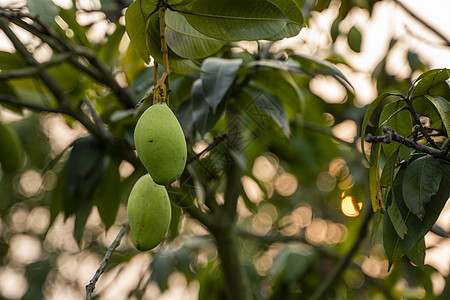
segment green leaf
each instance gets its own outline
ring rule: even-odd
[[[436,221],[448,199],[450,192],[450,176],[442,176],[440,187],[436,195],[432,196],[430,201],[424,206],[427,213],[423,219],[421,220],[409,210],[405,203],[404,197],[402,193],[402,186],[404,181],[404,177],[407,166],[403,165],[397,174],[392,190],[392,195],[406,223],[408,231],[403,240],[397,234],[391,222],[385,216],[383,232],[383,242],[390,264],[391,265],[402,256],[412,249],[424,236],[429,231]],[[450,163],[443,160],[439,160],[444,174],[450,172]]]
[[[435,158],[430,155],[426,155],[419,158],[408,164],[404,178],[402,187],[403,195],[406,204],[411,211],[421,219],[425,216],[426,212],[424,207],[438,191],[442,176],[442,173],[440,165],[440,160]]]
[[[425,250],[426,250],[425,239],[423,238],[419,240],[419,241],[415,246],[406,253],[407,257],[418,267],[422,270],[424,270]]]
[[[435,96],[425,95],[426,99],[428,99],[435,107],[439,113],[440,116],[445,127],[447,132],[450,132],[450,105],[449,100],[447,100],[440,96]]]
[[[267,0],[278,7],[290,20],[283,30],[274,36],[270,37],[269,40],[280,40],[284,38],[291,37],[298,35],[300,31],[304,26],[303,21],[303,15],[301,9],[303,2],[302,0]]]
[[[329,75],[336,79],[340,83],[348,90],[354,89],[350,82],[339,69],[337,69],[330,61],[320,59],[316,57],[304,54],[296,54],[292,55],[292,59],[296,61],[300,64],[300,68],[304,71],[308,73],[312,76],[317,73],[322,74]]]
[[[182,14],[168,10],[165,15],[166,27],[166,33],[167,43],[171,50],[172,50],[178,55],[185,58],[202,58],[210,55],[218,51],[223,46],[224,42],[205,36],[193,28],[186,20]]]
[[[339,29],[339,25],[342,20],[342,19],[339,15],[333,22],[330,31],[330,33],[333,43],[335,42],[340,32]]]
[[[371,236],[370,239],[370,244],[371,246],[374,245],[375,237],[376,239],[376,234],[378,230],[378,228],[383,219],[384,215],[385,214],[379,213],[375,213],[372,222]]]
[[[357,27],[353,26],[349,31],[347,37],[347,42],[349,46],[353,51],[358,53],[361,51],[362,35],[360,31],[359,31]]]
[[[263,0],[248,0],[244,1],[238,0],[226,0],[216,1],[212,6],[210,0],[197,0],[186,5],[181,13],[183,13],[188,22],[198,31],[207,36],[220,40],[227,41],[256,40],[267,39],[281,32],[290,21],[282,11],[278,7],[267,1]]]
[[[39,18],[40,19],[50,27],[52,27],[56,24],[54,19],[58,13],[58,7],[50,0],[42,0],[38,1],[28,0],[27,3],[28,8],[31,14],[38,16]]]
[[[12,53],[1,51],[0,52],[0,69],[1,71],[15,69],[26,67],[28,66],[28,65],[20,55],[16,52],[17,53]]]
[[[394,228],[398,236],[403,240],[408,230],[407,229],[406,224],[397,205],[395,201],[392,201],[392,204],[387,209],[388,214]]]
[[[406,103],[402,100],[398,100],[388,104],[384,107],[382,112],[380,116],[380,127],[387,126],[391,127],[395,131],[402,136],[407,137],[412,133],[412,125],[410,113],[406,108]],[[389,144],[382,144],[383,150],[387,157],[391,156],[401,144],[394,141]]]
[[[408,51],[407,55],[407,59],[412,71],[414,72],[415,71],[424,68],[425,66],[421,60],[420,59],[417,53],[410,51]]]
[[[217,122],[220,118],[225,108],[225,101],[222,101],[217,108],[214,113],[211,108],[206,101],[203,90],[204,90],[203,86],[201,79],[197,79],[194,83],[192,87],[192,117],[197,129],[202,136],[212,129]]]
[[[394,95],[395,94],[388,93],[384,93],[380,95],[369,105],[369,106],[364,116],[364,118],[361,127],[361,145],[363,156],[367,159],[364,146],[364,141],[366,133],[366,128],[373,113],[378,106],[386,97]]]
[[[410,99],[413,100],[421,96],[428,95],[432,94],[433,89],[441,84],[447,80],[450,76],[450,70],[444,69],[437,70],[431,70],[421,75],[416,81],[417,83],[413,89],[411,93]]]
[[[292,109],[287,112],[290,120],[294,118],[299,111],[304,111],[304,100],[303,92],[301,91],[289,72],[276,68],[260,68],[251,74],[252,83],[256,83],[260,87],[269,92],[275,95],[286,105]]]
[[[314,262],[314,252],[309,250],[302,249],[298,247],[290,246],[285,246],[275,257],[273,263],[269,271],[269,276],[276,278],[282,277],[286,281],[291,282],[296,281],[303,276],[308,269]]]
[[[87,47],[92,47],[91,43],[88,39],[86,34],[89,28],[88,27],[84,27],[79,24],[77,20],[77,17],[75,9],[70,10],[60,9],[59,14],[59,15],[73,32],[74,37],[73,38],[76,42],[81,44]],[[33,2],[37,2],[39,1],[35,1]]]
[[[290,131],[289,121],[285,110],[282,104],[278,98],[274,95],[270,93],[263,90],[257,90],[248,88],[244,90],[252,97],[252,98],[258,108],[273,119],[277,125],[281,128],[284,133],[286,137],[289,137],[291,132]]]
[[[399,153],[399,146],[388,158],[383,168],[380,180],[380,185],[384,187],[388,186],[392,184],[394,179],[394,173],[395,163],[397,162]]]
[[[113,225],[115,221],[118,208],[121,201],[122,191],[122,183],[120,179],[119,169],[119,165],[112,159],[111,159],[108,166],[98,184],[95,189],[95,192],[93,196],[93,204],[97,206],[100,216],[107,230]]]
[[[153,258],[150,264],[150,268],[152,271],[150,277],[150,281],[156,283],[162,292],[168,288],[167,280],[169,276],[172,272],[173,268],[173,261],[172,256],[163,252],[158,252]]]
[[[422,96],[417,98],[412,101],[413,108],[416,113],[422,116],[427,116],[430,120],[430,126],[437,128],[438,128],[443,125],[442,124],[442,120],[440,115],[436,108],[425,96]]]
[[[402,256],[406,254],[406,251],[402,248],[403,244],[401,243],[402,239],[398,235],[394,227],[390,218],[389,214],[384,214],[383,223],[383,244],[385,252],[389,262],[389,269],[391,268],[392,264],[399,260]]]
[[[143,15],[143,11],[141,9],[141,0],[137,0],[129,6],[126,11],[125,17],[126,29],[128,35],[131,41],[133,47],[142,60],[146,63],[150,63],[150,58],[151,52],[147,45],[148,34],[146,28],[145,19]],[[155,8],[156,6],[152,7]]]
[[[242,59],[230,59],[214,58],[215,57],[205,59],[202,65],[202,69],[203,73],[200,74],[205,100],[212,109],[213,113],[215,113],[218,106],[221,102],[232,85],[236,78],[237,72],[243,61]]]
[[[93,137],[89,136],[77,139],[74,143],[73,147],[65,167],[65,195],[63,204],[65,215],[68,216],[74,213],[78,210],[86,206],[90,201],[96,186],[103,175],[110,159],[104,155],[104,150],[102,144]]]
[[[381,143],[376,143],[371,146],[370,160],[369,177],[370,196],[372,207],[374,212],[380,210],[384,211],[385,207],[385,203],[384,203],[380,193],[380,188],[379,164],[381,149]],[[382,130],[377,130],[378,133]]]
[[[163,58],[161,50],[161,44],[158,18],[156,14],[150,17],[149,21],[146,22],[148,14],[157,6],[152,2],[137,0],[128,7],[125,15],[126,29],[132,45],[138,55],[146,64],[150,63],[150,56],[152,56],[161,66],[163,62]],[[171,51],[169,51],[169,69],[174,72],[182,74],[199,72],[201,70],[192,61],[181,58]]]

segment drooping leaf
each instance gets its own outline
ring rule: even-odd
[[[436,194],[439,188],[442,176],[442,173],[440,165],[440,160],[435,158],[430,155],[426,155],[415,160],[408,165],[405,172],[402,188],[404,200],[410,210],[422,220],[426,213],[425,209],[425,205],[430,201],[432,196]]]
[[[258,108],[263,112],[272,118],[281,129],[284,133],[286,137],[289,137],[291,132],[290,131],[289,121],[285,110],[282,104],[278,98],[274,95],[270,93],[263,90],[258,90],[249,88],[245,90],[252,98]]]
[[[282,11],[276,6],[265,0],[249,0],[245,1],[235,0],[226,0],[216,1],[213,6],[209,0],[198,0],[187,4],[181,12],[189,23],[198,31],[207,36],[220,40],[227,41],[256,40],[267,39],[281,32],[290,21]]]
[[[380,180],[380,184],[383,188],[392,184],[394,179],[394,171],[395,165],[398,159],[399,152],[399,148],[396,149],[388,158],[383,168]]]
[[[385,204],[381,196],[380,189],[381,189],[380,185],[379,164],[381,149],[381,143],[376,143],[371,146],[370,160],[369,177],[370,197],[372,206],[374,213],[381,209],[384,213],[385,208]],[[381,132],[381,130],[377,130],[377,132]]]
[[[424,270],[425,250],[426,250],[425,239],[423,238],[419,240],[419,241],[415,246],[406,253],[407,257],[418,267],[422,270]]]
[[[439,113],[439,114],[446,129],[447,133],[450,132],[450,104],[449,100],[447,100],[440,96],[434,96],[426,95],[425,97],[433,104]]]
[[[193,28],[186,20],[182,14],[168,10],[165,15],[166,26],[166,34],[168,46],[178,55],[185,58],[202,58],[210,55],[218,51],[223,46],[224,42],[205,36]]]
[[[65,195],[63,204],[65,215],[68,216],[74,213],[79,209],[86,206],[91,200],[95,188],[105,171],[109,160],[104,154],[104,150],[102,144],[97,141],[94,137],[89,136],[87,137],[80,138],[73,143],[73,148],[65,167]]]
[[[351,91],[353,87],[350,82],[340,70],[336,68],[336,66],[329,61],[320,59],[316,57],[304,54],[300,54],[296,53],[295,55],[292,55],[292,59],[296,61],[300,64],[300,68],[307,73],[311,75],[320,74],[329,75],[336,79],[340,83],[348,90]]]
[[[230,88],[236,78],[237,72],[243,61],[240,59],[231,59],[215,58],[214,57],[205,59],[202,65],[202,70],[201,77],[204,96],[206,101],[212,109],[212,112],[215,113],[218,106],[221,102]]]
[[[401,243],[402,239],[398,235],[392,223],[391,218],[389,214],[384,214],[383,223],[383,245],[385,252],[389,262],[389,268],[404,255],[408,252],[403,249],[403,244]]]
[[[404,237],[408,230],[405,222],[397,205],[395,201],[392,201],[392,204],[387,209],[388,214],[394,228],[398,236],[402,239],[404,239]]]
[[[347,35],[347,41],[349,46],[353,51],[358,53],[361,51],[362,35],[360,31],[359,31],[357,27],[353,26],[349,31]]]
[[[93,203],[98,209],[101,218],[107,230],[113,225],[115,221],[118,208],[121,201],[122,187],[122,183],[120,179],[119,169],[119,165],[112,159],[111,159],[105,172],[95,189],[95,192],[93,196]]]
[[[378,213],[377,213],[373,215],[372,226],[370,240],[370,244],[371,246],[374,245],[374,242],[377,235],[378,229],[383,220],[384,214]]]
[[[402,186],[404,181],[404,177],[407,166],[402,166],[397,174],[392,190],[393,201],[395,201],[406,223],[408,231],[403,240],[398,236],[391,222],[385,217],[385,221],[383,229],[383,243],[391,266],[397,260],[411,250],[424,236],[432,227],[435,223],[448,199],[450,192],[450,176],[442,176],[440,187],[436,195],[432,196],[430,201],[424,206],[427,213],[423,219],[421,220],[409,210],[405,203],[404,197],[402,191]],[[443,172],[450,172],[450,163],[440,159]]]
[[[213,112],[211,107],[207,104],[203,89],[202,79],[197,79],[194,83],[192,87],[192,117],[196,127],[202,136],[212,129],[217,122],[221,116],[225,108],[225,101],[220,102],[215,112]]]

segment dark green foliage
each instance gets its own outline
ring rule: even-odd
[[[379,93],[369,106],[361,107],[350,79],[345,76],[353,64],[339,54],[335,42],[346,42],[355,53],[364,53],[365,28],[347,18],[352,9],[359,8],[371,14],[376,0],[309,1],[297,0],[170,0],[163,3],[170,75],[163,88],[169,92],[168,103],[182,126],[188,148],[187,166],[179,180],[167,187],[173,214],[168,236],[151,253],[137,254],[127,233],[108,261],[104,277],[116,274],[120,281],[127,264],[146,259],[139,277],[125,294],[143,300],[156,286],[162,291],[173,288],[171,283],[181,276],[198,291],[198,299],[314,299],[320,290],[326,291],[321,299],[406,299],[412,288],[425,292],[425,299],[435,299],[432,279],[440,272],[423,262],[428,249],[424,237],[430,230],[445,238],[449,233],[434,225],[450,195],[448,142],[450,104],[449,71],[445,69],[430,70],[413,48],[404,51],[405,74],[400,78],[386,70],[393,48],[405,45],[393,39],[371,75]],[[133,129],[140,115],[151,105],[155,86],[153,61],[159,63],[158,78],[162,76],[165,62],[162,47],[160,27],[156,2],[152,0],[101,0],[102,22],[109,25],[102,38],[92,39],[97,24],[80,23],[84,14],[79,5],[64,9],[46,1],[28,1],[28,10],[0,11],[1,36],[7,31],[3,25],[28,31],[38,41],[12,53],[0,51],[0,118],[18,133],[23,150],[23,162],[11,172],[0,172],[0,269],[11,268],[24,275],[29,285],[22,299],[41,299],[51,292],[54,282],[68,284],[82,296],[90,278],[68,278],[64,271],[65,261],[104,256],[112,237],[128,217],[124,214],[131,187],[146,172],[134,153]],[[320,46],[320,55],[279,47],[275,41],[294,36],[319,13],[326,9],[338,16],[328,29],[333,44]],[[314,94],[310,83],[318,76],[336,80],[346,92],[343,103],[332,104]],[[39,242],[41,256],[33,262],[16,262],[11,241],[26,234]],[[56,114],[73,135],[63,151],[49,129],[49,117]],[[340,212],[341,198],[353,195],[352,204],[359,211],[359,202],[363,202],[362,216],[372,209],[381,211],[367,217],[347,218]],[[360,140],[343,140],[336,135],[337,124],[357,124]],[[62,222],[73,223],[72,230],[55,242],[54,231]],[[379,136],[394,136],[394,132],[410,141],[409,146],[398,140],[387,143],[373,143]],[[371,273],[364,263],[376,261],[381,268],[389,264],[390,272]],[[49,225],[42,229],[31,218],[41,208]],[[37,65],[27,53],[36,56],[40,48],[52,49]],[[99,281],[93,297],[102,298],[109,288]],[[26,179],[31,174],[38,179],[34,190],[28,192]],[[372,228],[370,242],[365,239],[368,228]],[[367,148],[366,137],[371,144],[370,156]],[[13,113],[14,121],[7,121],[9,113]],[[448,295],[448,283],[441,299]]]

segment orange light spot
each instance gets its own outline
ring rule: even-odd
[[[362,209],[363,203],[361,202],[356,202],[354,198],[351,196],[346,196],[342,199],[341,204],[341,209],[344,215],[345,215],[349,217],[356,217],[359,215],[359,211]]]

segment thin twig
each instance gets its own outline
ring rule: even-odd
[[[206,148],[199,153],[192,156],[187,160],[186,164],[189,164],[196,160],[200,157],[207,152],[211,151],[212,149],[216,147],[227,138],[227,134],[221,134],[214,138],[213,142],[209,144]]]
[[[423,25],[428,29],[434,33],[440,38],[444,41],[446,46],[450,46],[450,40],[448,39],[441,33],[436,29],[426,22],[413,12],[401,2],[398,0],[394,0],[394,2],[400,6],[403,10],[416,20]]]
[[[108,248],[106,253],[100,265],[92,279],[90,281],[88,285],[86,285],[86,300],[90,300],[91,299],[91,295],[95,288],[95,285],[103,272],[111,256],[114,251],[119,245],[124,235],[128,229],[129,227],[129,223],[127,220],[127,222],[123,224],[121,229],[112,243]]]
[[[8,95],[0,94],[0,105],[2,102],[16,107],[23,108],[31,109],[31,110],[40,112],[61,113],[65,113],[65,111],[58,107],[49,107],[41,106],[29,103],[22,102]]]
[[[365,141],[371,143],[383,143],[388,144],[394,141],[398,142],[406,146],[431,155],[434,157],[439,158],[450,161],[450,156],[443,150],[442,150],[417,143],[414,140],[408,139],[400,135],[392,129],[387,126],[382,129],[387,134],[383,136],[374,136],[370,134],[366,134]]]

